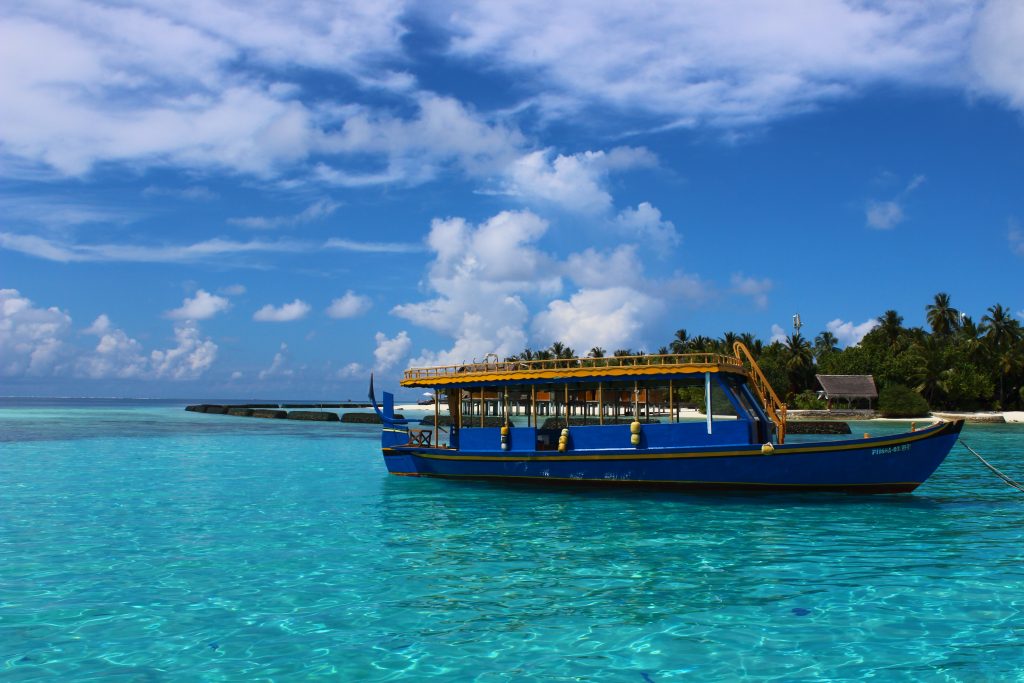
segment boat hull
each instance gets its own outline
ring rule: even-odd
[[[646,449],[593,449],[585,451],[535,451],[525,452],[489,451],[467,452],[441,448],[395,446],[383,448],[388,471],[400,475],[501,480],[557,484],[645,487],[690,490],[781,491],[819,491],[861,493],[903,493],[913,491],[937,469],[953,447],[964,421],[941,423],[918,431],[887,437],[813,443],[776,445],[771,453],[763,453],[760,445]]]

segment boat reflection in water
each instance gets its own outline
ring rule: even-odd
[[[499,361],[406,370],[401,386],[434,391],[434,419],[429,426],[412,425],[394,416],[393,394],[384,392],[382,407],[375,400],[371,378],[370,397],[383,422],[382,450],[389,473],[400,475],[688,489],[889,493],[912,492],[935,471],[951,450],[964,421],[940,422],[922,429],[892,436],[799,444],[786,444],[786,410],[743,343],[736,343],[733,356],[709,353],[523,361]],[[704,420],[680,420],[681,399],[702,398]]]

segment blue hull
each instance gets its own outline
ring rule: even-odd
[[[772,454],[762,454],[760,445],[734,445],[675,448],[592,449],[566,451],[466,451],[418,446],[387,446],[382,449],[389,472],[399,475],[508,480],[531,482],[670,488],[695,490],[824,491],[860,493],[896,493],[913,491],[937,469],[954,445],[964,421],[954,421],[895,436],[805,444],[776,445]]]

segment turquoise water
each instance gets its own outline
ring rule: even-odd
[[[663,493],[575,491],[390,477],[384,471],[375,427],[246,419],[184,412],[180,406],[79,407],[0,408],[0,679],[7,680],[174,680],[519,681],[826,680],[851,679],[967,681],[1021,679],[1024,668],[1024,496],[1000,483],[959,446],[931,480],[912,495],[865,497],[826,495],[688,495]],[[1024,427],[968,426],[963,438],[1010,474],[1024,480]],[[899,427],[854,424],[854,433],[885,434]]]

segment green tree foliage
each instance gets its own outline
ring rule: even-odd
[[[950,297],[947,293],[941,292],[934,296],[934,302],[926,307],[926,318],[934,334],[941,337],[946,337],[959,327],[959,312],[951,306]]]
[[[751,333],[745,332],[740,335],[739,339],[748,349],[755,359],[759,357],[763,350],[764,344],[761,340],[757,338]]]
[[[896,384],[884,388],[880,393],[878,404],[879,411],[883,416],[897,418],[924,417],[928,415],[930,409],[928,403],[920,394],[905,386]]]
[[[676,331],[669,345],[672,353],[677,354],[683,354],[689,352],[689,337],[686,329],[681,328]]]
[[[785,339],[784,346],[786,350],[786,368],[789,390],[790,394],[796,394],[804,387],[809,385],[814,376],[814,355],[810,343],[797,331]]]
[[[814,355],[816,360],[820,362],[823,357],[838,350],[838,340],[832,332],[828,331],[823,331],[815,338],[814,347]]]
[[[788,386],[787,361],[788,350],[780,342],[774,342],[764,347],[756,359],[769,383],[777,392],[782,400],[786,402],[786,390]]]
[[[802,410],[822,410],[826,408],[826,402],[818,398],[817,393],[810,390],[806,390],[796,395],[792,399],[793,407]]]
[[[895,349],[899,342],[904,331],[902,326],[903,318],[894,310],[890,309],[878,318],[879,325],[876,329],[879,333],[888,343],[891,348]]]
[[[1020,341],[1022,336],[1020,324],[1010,316],[1010,312],[1000,304],[994,304],[981,319],[980,333],[982,333],[983,345],[998,376],[999,388],[999,403],[1003,404],[1005,393],[1005,377],[1020,369],[1021,362]]]
[[[714,340],[705,336],[698,336],[689,340],[689,351],[697,353],[714,352],[716,344]]]
[[[556,341],[549,347],[549,351],[554,358],[559,359],[571,359],[575,357],[575,351],[570,347],[559,341]]]
[[[733,353],[732,344],[739,340],[751,351],[774,390],[790,405],[813,405],[819,388],[814,374],[853,375],[873,375],[880,392],[892,387],[908,388],[936,408],[969,410],[998,408],[1024,409],[1024,328],[1008,308],[998,303],[988,308],[978,324],[951,306],[949,294],[939,293],[924,309],[930,331],[917,327],[904,327],[904,318],[894,310],[888,310],[878,317],[878,325],[856,345],[840,349],[834,335],[828,331],[816,335],[813,344],[797,332],[781,342],[766,343],[750,333],[725,332],[720,338],[690,336],[686,329],[678,329],[666,346],[658,348],[658,353]],[[570,363],[577,352],[558,340],[548,348],[538,350],[527,348],[509,360],[534,360]],[[591,348],[587,365],[613,364],[604,348]],[[696,403],[702,402],[703,387],[679,391],[678,400]],[[612,352],[613,357],[634,356],[640,353],[623,347]]]

